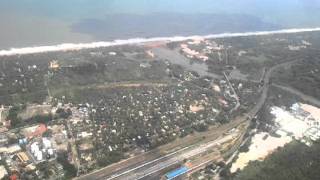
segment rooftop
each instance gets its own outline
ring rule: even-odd
[[[175,177],[179,177],[178,176],[183,174],[187,172],[188,170],[188,168],[184,166],[181,167],[170,172],[165,175],[168,180],[174,179]]]

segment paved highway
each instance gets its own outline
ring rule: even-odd
[[[199,155],[209,150],[219,146],[221,144],[232,139],[234,135],[230,135],[223,137],[218,139],[218,140],[197,146],[193,146],[186,148],[185,148],[174,153],[172,153],[164,157],[144,164],[124,172],[117,174],[115,174],[109,177],[102,177],[100,178],[105,178],[109,180],[117,179],[118,180],[136,180],[146,178],[146,177],[162,170],[173,165],[183,162],[184,159],[188,159],[195,156]]]
[[[260,97],[256,104],[251,110],[248,114],[249,119],[250,118],[253,118],[260,110],[263,106],[266,100],[268,95],[268,91],[270,86],[270,78],[273,72],[279,68],[281,68],[289,65],[293,63],[299,61],[297,60],[293,61],[291,61],[282,63],[274,66],[267,70],[263,79],[264,84],[262,88],[262,92]]]
[[[133,179],[140,179],[142,178],[147,179],[148,175],[155,174],[161,170],[170,166],[178,163],[190,157],[200,154],[205,151],[215,146],[220,143],[226,138],[230,138],[230,136],[226,136],[225,138],[219,139],[214,140],[209,142],[202,145],[192,145],[175,151],[161,157],[157,153],[149,152],[138,156],[138,158],[134,158],[123,161],[86,175],[76,178],[79,180],[92,180],[113,179],[115,180],[124,179],[128,180]],[[233,121],[228,124],[224,125],[215,132],[217,139],[222,134],[238,126],[246,120],[245,118],[240,118],[234,121]]]
[[[192,146],[181,149],[169,154],[159,158],[153,160],[135,164],[133,162],[133,165],[128,167],[127,166],[122,168],[120,167],[110,174],[111,173],[107,169],[103,169],[79,178],[77,179],[88,179],[97,180],[102,179],[115,180],[131,180],[142,179],[147,177],[166,168],[183,161],[183,160],[200,154],[212,148],[213,148],[221,143],[220,141],[224,141],[231,137],[229,136],[224,137],[224,138],[202,145],[196,147]],[[267,98],[269,88],[270,84],[270,78],[274,70],[289,65],[296,61],[284,62],[286,63],[279,64],[271,68],[265,73],[264,80],[264,84],[262,88],[262,92],[260,97],[255,106],[249,111],[247,115],[246,120],[251,120],[260,110],[263,106]],[[243,122],[242,120],[239,122]]]
[[[296,89],[288,86],[285,86],[277,84],[273,84],[273,86],[274,86],[290,93],[294,94],[298,96],[305,101],[315,105],[320,106],[320,100],[315,97],[314,97],[307,95]]]

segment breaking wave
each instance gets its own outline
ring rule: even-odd
[[[66,43],[57,45],[49,46],[28,47],[22,48],[14,48],[7,50],[0,50],[0,56],[8,56],[19,55],[39,53],[51,52],[62,51],[72,51],[85,49],[100,48],[105,47],[125,45],[134,44],[141,44],[151,42],[161,41],[172,42],[177,42],[186,40],[191,39],[200,38],[211,39],[218,38],[233,37],[256,36],[264,35],[279,34],[297,33],[302,32],[307,32],[320,31],[320,27],[315,28],[311,28],[291,29],[286,29],[270,31],[258,31],[254,32],[234,33],[227,33],[215,34],[200,36],[180,36],[170,37],[144,38],[136,38],[125,40],[116,40],[108,42],[104,42],[80,43],[75,44],[71,43]]]

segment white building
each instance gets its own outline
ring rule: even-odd
[[[7,174],[8,176],[8,173],[4,166],[2,164],[0,167],[0,179],[4,178]]]

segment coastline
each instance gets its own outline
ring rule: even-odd
[[[158,41],[169,42],[176,42],[199,38],[212,39],[234,37],[259,36],[265,35],[282,34],[288,34],[304,32],[311,32],[320,31],[320,27],[313,28],[304,28],[284,29],[269,31],[258,31],[238,33],[230,33],[212,34],[201,36],[182,36],[166,37],[144,38],[136,38],[125,40],[117,40],[106,42],[106,41],[87,43],[67,43],[50,46],[27,47],[23,48],[12,48],[8,50],[0,50],[0,56],[10,56],[19,55],[34,54],[51,52],[66,51],[77,51],[85,49],[104,48],[102,47],[119,46],[124,45],[141,44]]]

